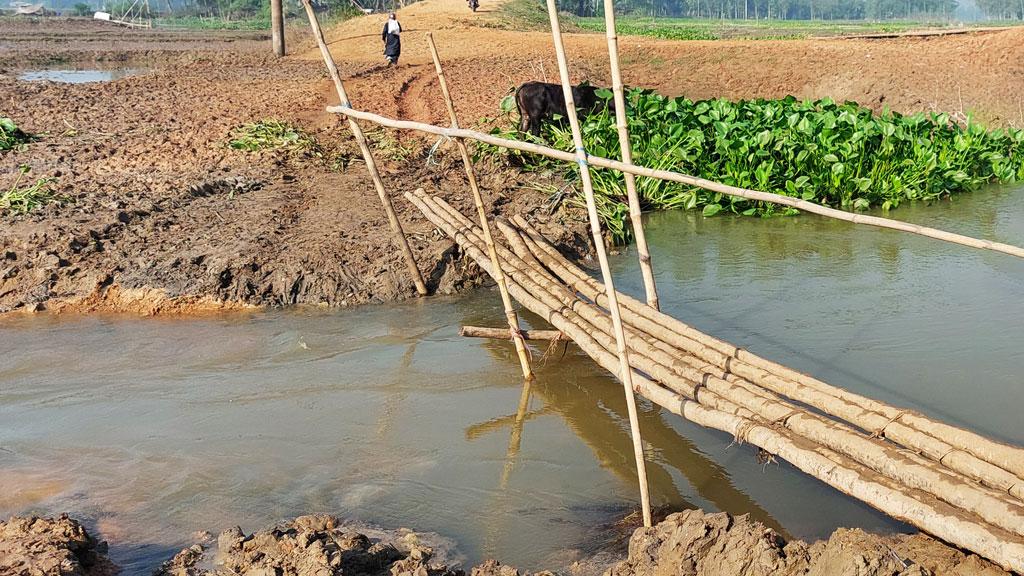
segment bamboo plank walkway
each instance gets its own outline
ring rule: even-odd
[[[834,387],[703,333],[624,294],[617,295],[626,332],[634,392],[695,423],[733,434],[737,442],[755,445],[761,458],[777,457],[845,493],[941,539],[984,556],[1007,569],[1024,574],[1024,450]],[[495,243],[510,294],[524,306],[544,318],[612,374],[619,372],[616,342],[602,284],[565,258],[524,219],[497,222],[507,244]],[[481,228],[442,200],[419,190],[404,194],[433,224],[448,235],[489,274],[493,269]]]

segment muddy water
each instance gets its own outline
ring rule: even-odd
[[[75,84],[88,83],[98,83],[107,82],[139,74],[142,70],[134,69],[111,69],[107,70],[95,69],[44,69],[21,72],[18,76],[18,80],[33,82],[46,81]]]
[[[507,344],[459,338],[460,324],[501,325],[496,295],[485,291],[463,297],[329,312],[272,312],[175,321],[95,317],[6,319],[0,327],[0,514],[69,511],[97,527],[129,574],[146,574],[199,530],[218,531],[239,523],[247,531],[299,513],[331,512],[388,527],[410,526],[453,538],[469,562],[492,556],[524,568],[561,568],[606,542],[601,528],[636,504],[631,450],[621,386],[573,349],[535,350],[538,378],[523,409],[516,360]],[[657,214],[648,219],[664,308],[703,329],[853,390],[928,412],[998,437],[1024,444],[1020,375],[1024,373],[1024,262],[925,239],[806,217],[785,219],[702,218],[688,213]],[[843,524],[888,531],[900,526],[783,464],[760,465],[749,447],[734,446],[727,435],[700,429],[640,404],[654,502],[746,513],[791,535],[814,539]],[[1018,244],[1024,243],[1023,191],[991,191],[931,207],[902,207],[894,216]],[[632,252],[614,258],[622,290],[639,292]]]

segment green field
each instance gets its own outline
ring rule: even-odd
[[[658,18],[623,16],[617,18],[618,34],[630,36],[644,36],[662,39],[685,40],[748,39],[794,39],[821,36],[833,36],[884,33],[896,33],[924,29],[941,28],[948,25],[940,22],[902,21],[870,22],[866,21],[779,20],[735,20],[676,18]],[[574,21],[579,28],[597,32],[605,32],[605,23],[603,17],[575,18]]]

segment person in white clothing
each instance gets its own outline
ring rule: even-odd
[[[391,13],[383,28],[382,35],[382,39],[384,43],[384,55],[389,65],[397,64],[401,50],[400,33],[402,29],[400,24],[397,20],[395,13]]]

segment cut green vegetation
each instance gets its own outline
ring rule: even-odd
[[[735,186],[786,195],[846,210],[891,209],[908,200],[931,200],[971,190],[988,183],[1024,180],[1024,130],[1004,129],[989,131],[974,122],[961,127],[944,114],[903,115],[891,112],[877,114],[852,102],[838,104],[831,100],[801,101],[796,99],[735,101],[720,99],[695,102],[684,98],[668,98],[647,90],[631,89],[627,93],[629,127],[634,159],[638,165],[689,174]],[[748,215],[792,214],[792,209],[720,194],[689,186],[637,177],[638,194],[645,210],[700,209],[709,217],[720,212]],[[628,239],[628,211],[622,174],[598,168],[592,172],[599,210],[616,242]],[[610,158],[621,158],[613,114],[602,109],[583,120],[583,137],[589,154]],[[569,128],[556,123],[546,125],[543,136],[555,149],[575,150]],[[527,169],[550,169],[560,165],[539,156],[516,154]],[[514,129],[491,131],[509,137],[521,137]],[[566,174],[570,182],[579,181],[578,166]],[[611,92],[600,89],[599,95],[610,100]],[[481,147],[484,153],[499,153],[493,148]]]
[[[13,185],[8,189],[0,192],[0,212],[11,215],[28,213],[36,208],[44,205],[55,199],[56,195],[51,186],[56,180],[52,178],[41,178],[30,184],[22,185],[25,176],[31,169],[23,164],[19,169],[18,177]]]
[[[310,152],[315,154],[319,151],[315,140],[297,128],[285,122],[274,120],[264,120],[256,122],[245,124],[233,130],[228,144],[233,149],[249,151],[255,151],[281,149],[298,152]]]
[[[32,137],[21,130],[12,119],[5,117],[0,117],[0,151],[7,151],[17,149],[22,147],[31,141]]]

